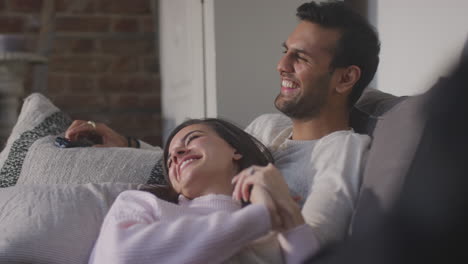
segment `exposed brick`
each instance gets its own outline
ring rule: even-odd
[[[98,16],[58,16],[56,19],[56,30],[59,32],[108,32],[110,28],[110,18],[102,16],[96,17]]]
[[[30,33],[37,33],[40,31],[40,27],[41,27],[39,14],[32,14],[24,17],[25,19],[25,24],[24,31]]]
[[[156,135],[153,135],[143,136],[137,137],[140,139],[147,143],[148,143],[154,146],[162,146],[162,137],[160,133]],[[159,129],[162,130],[162,127]]]
[[[143,32],[148,33],[152,33],[156,32],[155,24],[154,23],[154,19],[150,16],[149,16],[141,19],[140,31]]]
[[[42,8],[43,0],[7,0],[9,11],[17,12],[38,13],[40,12]]]
[[[0,0],[0,12],[3,12],[5,9],[5,0]],[[0,146],[1,148],[1,143]]]
[[[144,109],[148,109],[157,110],[159,113],[161,110],[161,98],[159,93],[157,93],[153,95],[148,95],[142,96],[142,98],[140,100],[140,106]]]
[[[158,73],[160,72],[159,61],[157,56],[142,56],[141,59],[142,62],[141,63],[142,68],[141,69],[142,72],[154,73]]]
[[[55,11],[58,12],[62,12],[66,11],[69,4],[70,4],[70,0],[55,0]]]
[[[107,39],[101,41],[101,51],[104,53],[111,54],[134,55],[143,55],[143,54],[147,55],[153,53],[155,48],[153,39],[148,38],[146,39]]]
[[[21,17],[17,16],[2,16],[4,15],[0,16],[0,33],[21,33],[23,30],[25,23],[25,19]]]
[[[129,94],[113,94],[109,96],[110,100],[110,107],[114,109],[126,110],[131,111],[150,111],[153,113],[160,113],[161,107],[159,94],[147,94],[135,93]]]
[[[139,24],[137,19],[135,18],[115,18],[113,22],[113,27],[112,31],[115,32],[138,32],[139,28]]]
[[[111,66],[109,71],[113,73],[123,73],[127,72],[133,73],[138,72],[139,66],[138,68],[139,62],[138,58],[129,56],[125,56],[123,57],[118,57],[114,59],[114,61]]]
[[[160,90],[160,79],[154,76],[150,76],[143,74],[138,74],[136,75],[127,76],[105,75],[100,77],[99,82],[99,86],[102,90],[107,92],[111,91],[116,92],[135,92],[142,93],[140,92],[148,93],[155,92]]]
[[[70,91],[75,94],[92,92],[96,90],[96,81],[94,77],[90,76],[76,75],[78,76],[72,75],[69,78],[69,83]]]
[[[161,146],[161,120],[160,115],[156,114],[141,112],[136,112],[128,113],[121,114],[123,113],[111,113],[107,115],[109,118],[106,123],[115,130],[124,135],[129,135],[143,140],[148,143],[153,144],[151,145]],[[142,116],[150,116],[144,118],[141,120],[138,119]]]
[[[150,0],[100,0],[98,5],[98,9],[100,12],[116,14],[148,14],[151,12],[150,5]]]
[[[49,73],[48,78],[48,83],[47,88],[48,94],[53,94],[58,95],[56,94],[61,94],[67,91],[68,83],[68,79],[66,75],[64,74],[59,74]]]
[[[88,112],[97,111],[103,111],[107,109],[107,99],[102,96],[98,96],[92,94],[88,95],[65,95],[51,96],[51,100],[53,101],[55,105],[67,113],[73,114],[75,112],[83,112],[84,109]]]
[[[101,73],[107,71],[111,63],[111,59],[103,57],[89,56],[80,56],[55,56],[50,59],[49,62],[50,71],[55,72],[70,73]]]
[[[95,45],[95,40],[89,39],[78,39],[62,38],[58,38],[54,41],[54,45],[53,52],[56,54],[70,54],[68,53],[76,54],[85,53],[89,54],[94,52],[96,48]]]
[[[73,14],[82,13],[91,14],[96,13],[96,0],[78,0],[80,1],[72,0],[55,0],[55,8],[56,12],[61,13]]]
[[[138,75],[130,78],[127,87],[125,87],[127,91],[140,92],[152,92],[159,91],[160,89],[160,79],[154,76],[142,75]]]
[[[124,76],[124,77],[116,75],[104,75],[99,77],[98,81],[98,85],[101,91],[106,92],[115,92],[123,90],[126,85],[127,85],[128,79],[128,78]]]
[[[126,94],[118,94],[120,95],[115,95],[111,96],[110,101],[110,107],[123,109],[130,108],[136,109],[140,108],[140,100],[141,96],[134,94],[130,95]]]

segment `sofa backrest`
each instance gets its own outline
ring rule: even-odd
[[[372,137],[372,141],[363,174],[362,184],[355,212],[351,226],[351,232],[365,231],[374,220],[389,210],[398,197],[422,134],[425,123],[423,112],[423,105],[427,98],[427,94],[399,97],[373,89],[367,89],[352,111],[351,118],[351,124],[356,132],[368,134]]]

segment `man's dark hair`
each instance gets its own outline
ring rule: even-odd
[[[341,31],[341,36],[335,48],[333,58],[330,66],[332,69],[354,65],[361,69],[361,76],[354,86],[348,100],[349,106],[352,107],[361,95],[364,89],[370,82],[374,76],[379,62],[380,43],[376,32],[366,19],[346,6],[344,2],[325,2],[319,3],[312,2],[303,4],[297,8],[297,12],[296,16],[302,21],[308,21],[319,25],[324,28],[335,29]]]

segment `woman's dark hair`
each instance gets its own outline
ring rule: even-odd
[[[220,137],[224,140],[239,153],[243,156],[238,162],[239,171],[254,165],[265,166],[270,163],[274,162],[271,152],[258,140],[237,126],[225,120],[217,118],[207,118],[203,119],[190,119],[182,123],[172,131],[165,142],[163,156],[163,170],[165,179],[169,186],[157,186],[151,190],[145,189],[160,198],[172,202],[177,202],[177,195],[173,189],[169,179],[167,164],[169,152],[169,146],[173,138],[179,131],[188,126],[197,124],[204,125],[210,128]],[[162,195],[159,193],[165,193]]]
[[[198,124],[205,125],[213,130],[219,136],[238,152],[243,157],[238,161],[239,171],[254,165],[258,165],[265,166],[269,163],[273,163],[273,158],[270,152],[261,142],[237,126],[225,120],[217,118],[206,118],[204,119],[191,119],[184,122],[175,128],[168,137],[165,144],[163,158],[164,163],[163,164],[164,173],[167,180],[169,183],[167,163],[169,149],[169,145],[176,134],[185,127]]]
[[[349,107],[352,107],[359,98],[363,91],[373,78],[377,69],[379,62],[380,42],[377,34],[373,26],[371,26],[367,20],[347,6],[344,2],[340,1],[327,2],[315,3],[316,2],[305,3],[298,7],[296,16],[302,21],[308,21],[319,25],[324,28],[337,29],[342,34],[335,47],[333,59],[330,65],[332,69],[354,65],[361,69],[361,76],[354,86],[348,100]]]

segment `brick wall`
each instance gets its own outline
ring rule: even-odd
[[[161,117],[159,65],[155,42],[155,31],[151,9],[151,0],[55,0],[55,26],[51,52],[49,58],[46,95],[60,108],[71,115],[75,119],[92,120],[104,122],[122,134],[135,136],[153,144],[161,144]],[[36,45],[40,24],[42,0],[0,0],[0,34],[21,34],[31,39],[32,48]],[[28,92],[32,92],[32,72],[25,85]]]

